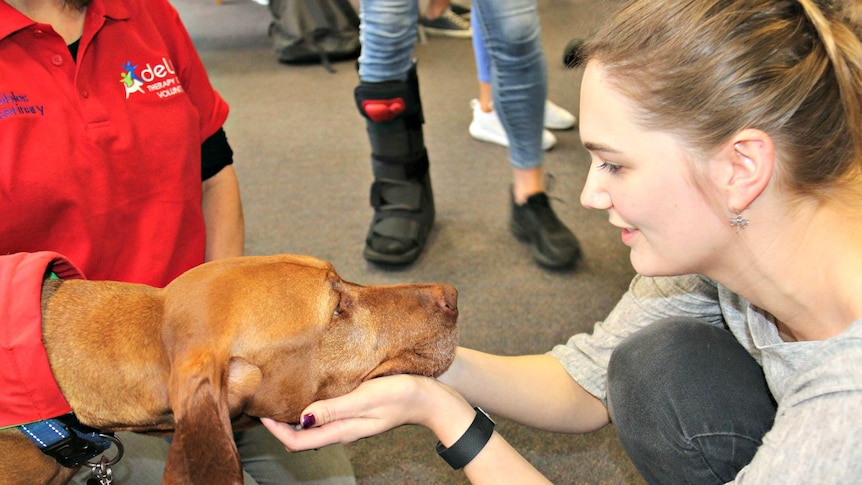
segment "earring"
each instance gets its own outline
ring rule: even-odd
[[[729,219],[731,226],[735,228],[737,232],[746,227],[749,223],[748,219],[742,217],[740,211],[734,211],[737,215],[734,217]]]

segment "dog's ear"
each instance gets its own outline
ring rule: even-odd
[[[195,352],[187,352],[173,364],[170,377],[169,392],[175,423],[174,437],[169,450],[163,482],[167,485],[182,484],[200,484],[211,485],[217,483],[241,485],[243,481],[240,459],[233,436],[228,407],[228,364],[226,358],[221,359],[210,350],[203,349]]]

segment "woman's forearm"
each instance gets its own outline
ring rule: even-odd
[[[557,360],[547,355],[516,356],[512,357],[494,355],[459,347],[453,365],[438,379],[454,388],[470,402],[493,414],[533,427],[549,431],[572,433],[591,432],[609,423],[607,410],[601,401],[583,389],[577,382],[573,380]]]

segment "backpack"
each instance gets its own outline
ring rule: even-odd
[[[294,64],[321,63],[328,71],[334,72],[330,62],[358,58],[360,49],[359,34],[359,17],[349,0],[270,0],[269,6],[273,19],[269,27],[269,34],[279,61],[283,63]]]

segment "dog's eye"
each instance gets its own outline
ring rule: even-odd
[[[343,306],[341,297],[339,295],[339,299],[333,311],[333,316],[336,317],[342,315],[344,312],[344,308]]]

